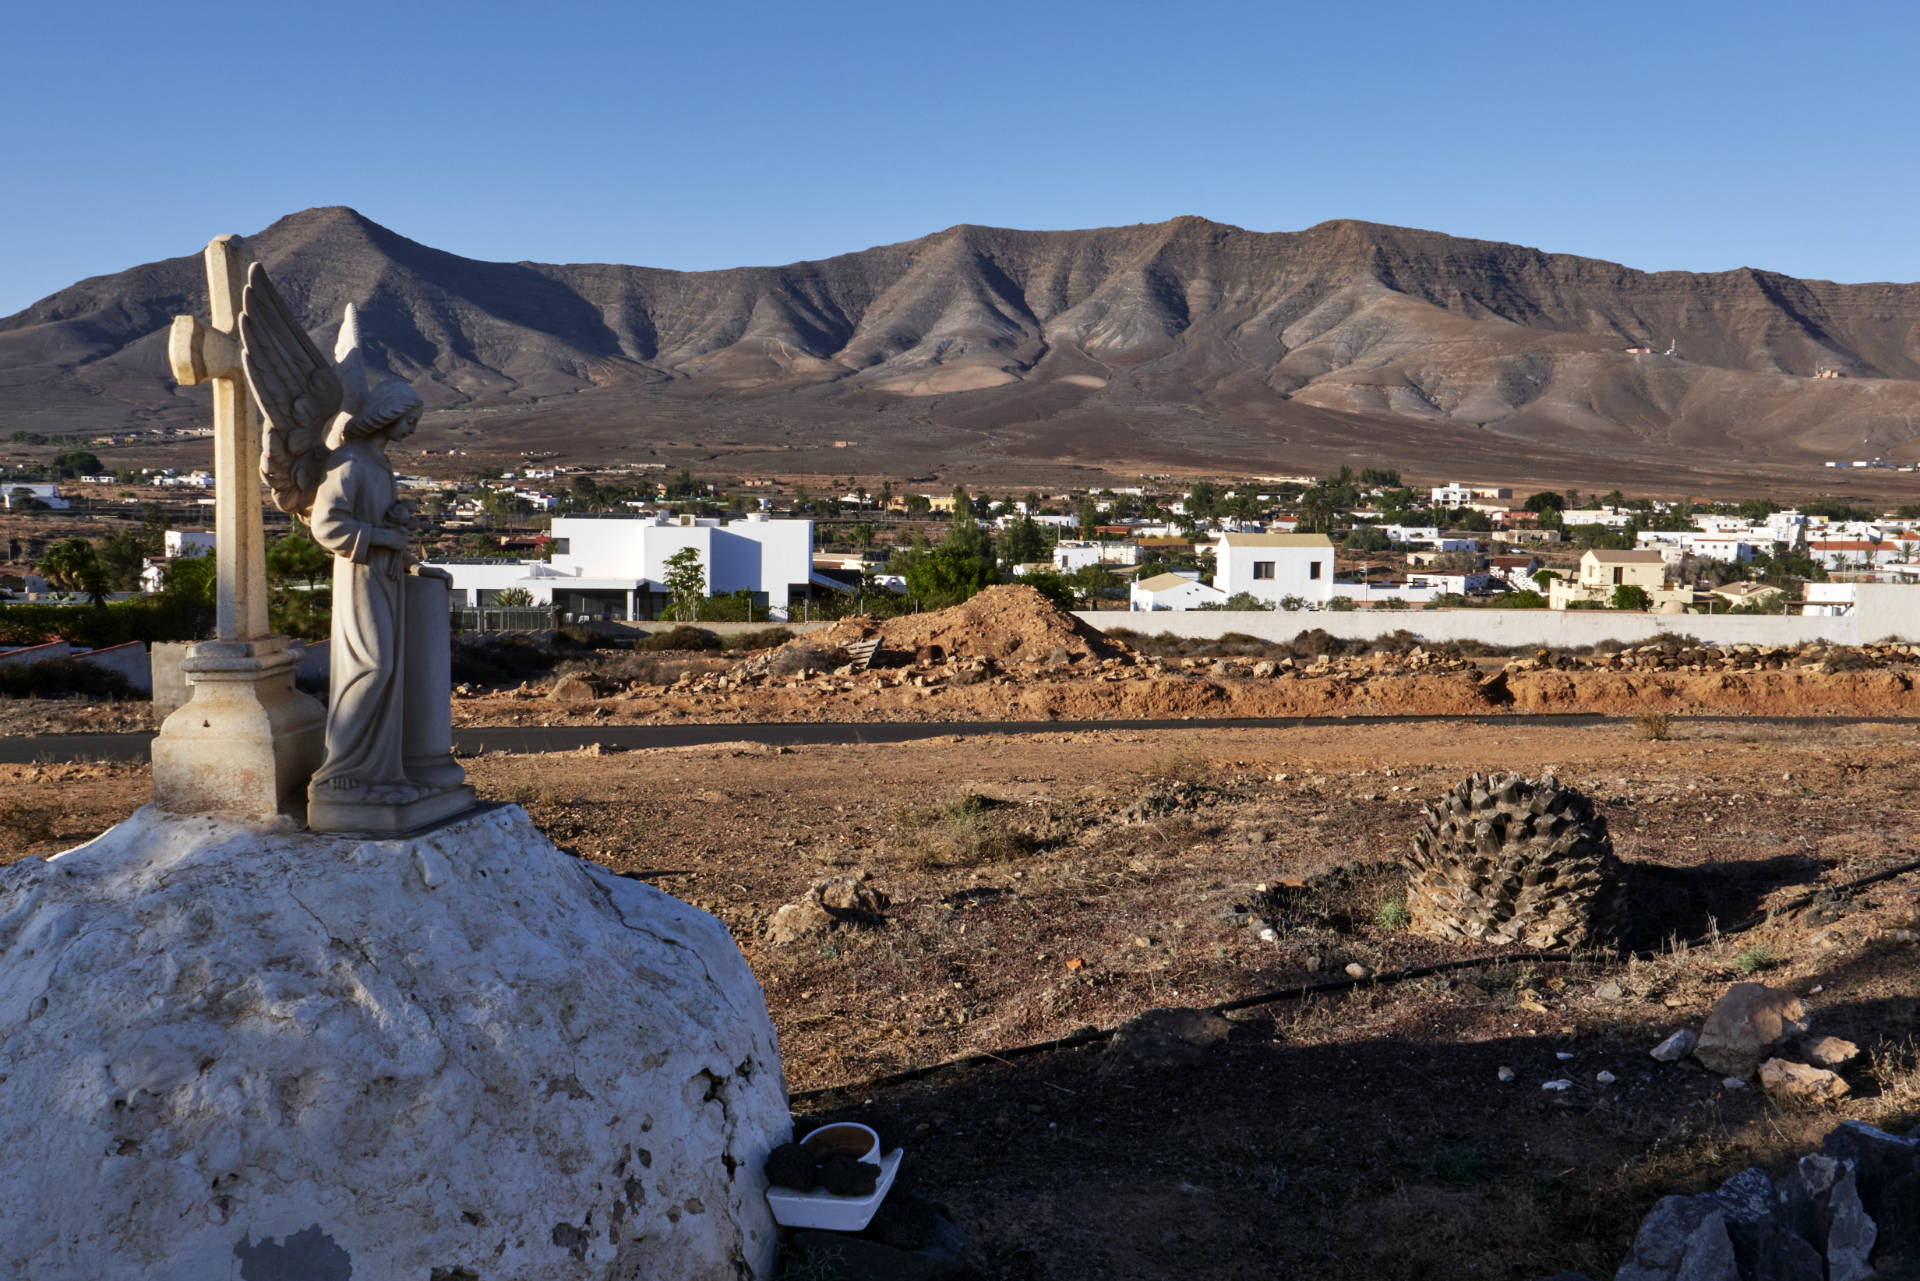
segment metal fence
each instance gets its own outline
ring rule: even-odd
[[[456,608],[450,611],[451,630],[455,633],[472,633],[551,630],[556,624],[556,614],[552,609],[543,607],[483,607],[479,608]]]

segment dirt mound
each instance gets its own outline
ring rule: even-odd
[[[827,630],[802,637],[792,643],[842,647],[878,634],[883,654],[910,656],[937,646],[945,658],[990,658],[1003,665],[1050,661],[1062,650],[1072,661],[1117,657],[1128,653],[1125,647],[1086,625],[1033,588],[1017,585],[989,587],[960,605],[943,610],[878,621],[870,618],[847,619]]]

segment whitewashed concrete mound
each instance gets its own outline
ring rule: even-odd
[[[717,920],[641,883],[622,879],[553,847],[516,806],[482,810],[422,837],[376,841],[265,829],[146,807],[89,845],[0,871],[0,1276],[260,1281],[748,1278],[769,1276],[776,1243],[761,1170],[767,1152],[790,1135],[782,1069],[761,989]]]

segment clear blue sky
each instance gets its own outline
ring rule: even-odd
[[[1240,3],[826,3],[822,4],[412,3],[69,2],[10,6],[0,56],[6,94],[0,316],[81,278],[196,250],[214,233],[254,231],[301,207],[344,203],[415,240],[480,259],[620,262],[690,269],[794,261],[916,237],[959,222],[1041,228],[1119,225],[1193,213],[1259,230],[1291,230],[1347,216],[1613,259],[1641,269],[1758,267],[1835,280],[1920,280],[1920,173],[1913,52],[1920,40],[1920,7],[1907,3]]]

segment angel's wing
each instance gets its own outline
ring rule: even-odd
[[[267,419],[260,468],[278,509],[306,517],[325,467],[329,424],[342,405],[343,388],[332,362],[325,358],[288,308],[259,262],[249,268],[240,321],[243,361],[249,384]]]

